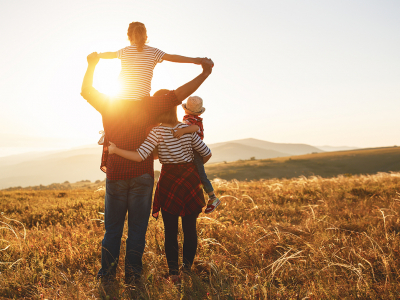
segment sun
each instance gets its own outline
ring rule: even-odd
[[[121,89],[121,85],[118,79],[119,74],[121,69],[120,60],[116,59],[110,60],[101,59],[96,68],[96,71],[94,75],[94,79],[93,86],[100,92],[113,97],[118,95]]]

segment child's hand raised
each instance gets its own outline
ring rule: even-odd
[[[115,153],[117,148],[115,144],[111,142],[109,142],[110,146],[109,144],[108,150],[109,154],[113,154]]]

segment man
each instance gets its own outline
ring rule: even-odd
[[[116,155],[108,156],[109,140],[116,144],[118,148],[129,150],[136,150],[145,140],[149,127],[154,126],[155,118],[160,114],[180,104],[200,86],[211,73],[213,64],[212,59],[204,58],[202,62],[203,72],[191,81],[175,90],[158,97],[146,97],[141,101],[132,101],[113,99],[97,91],[93,86],[93,75],[99,59],[96,52],[87,56],[88,66],[83,80],[81,94],[102,116],[103,124],[106,135],[104,141],[101,168],[107,175],[106,184],[105,207],[104,219],[106,231],[102,243],[101,268],[97,276],[107,282],[115,279],[126,212],[128,212],[128,237],[126,241],[125,281],[128,285],[139,278],[142,270],[142,257],[145,245],[145,238],[150,212],[154,179],[153,156],[140,163],[128,160]]]

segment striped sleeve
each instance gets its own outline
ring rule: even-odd
[[[142,144],[137,150],[138,153],[140,157],[144,160],[149,156],[158,144],[157,134],[153,128],[150,132],[146,139]]]
[[[192,133],[192,148],[196,150],[202,157],[205,157],[211,154],[211,150],[208,147],[200,138],[196,133]]]
[[[154,57],[155,63],[161,63],[163,60],[162,59],[165,53],[165,52],[162,51],[156,48],[154,48]]]
[[[117,58],[121,59],[124,51],[126,49],[124,48],[117,51]]]

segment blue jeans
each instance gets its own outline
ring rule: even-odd
[[[198,171],[203,187],[204,190],[207,194],[214,191],[213,187],[210,181],[209,181],[205,172],[203,160],[202,156],[196,151],[193,148],[194,159],[194,163]]]
[[[102,242],[101,263],[101,268],[98,273],[98,277],[115,277],[119,257],[121,241],[126,214],[128,211],[128,237],[126,241],[125,276],[125,280],[128,281],[135,277],[139,277],[142,270],[142,257],[145,246],[145,237],[147,229],[151,206],[154,181],[153,177],[147,174],[137,177],[125,180],[106,180],[105,210],[104,217],[105,229],[106,231]]]

